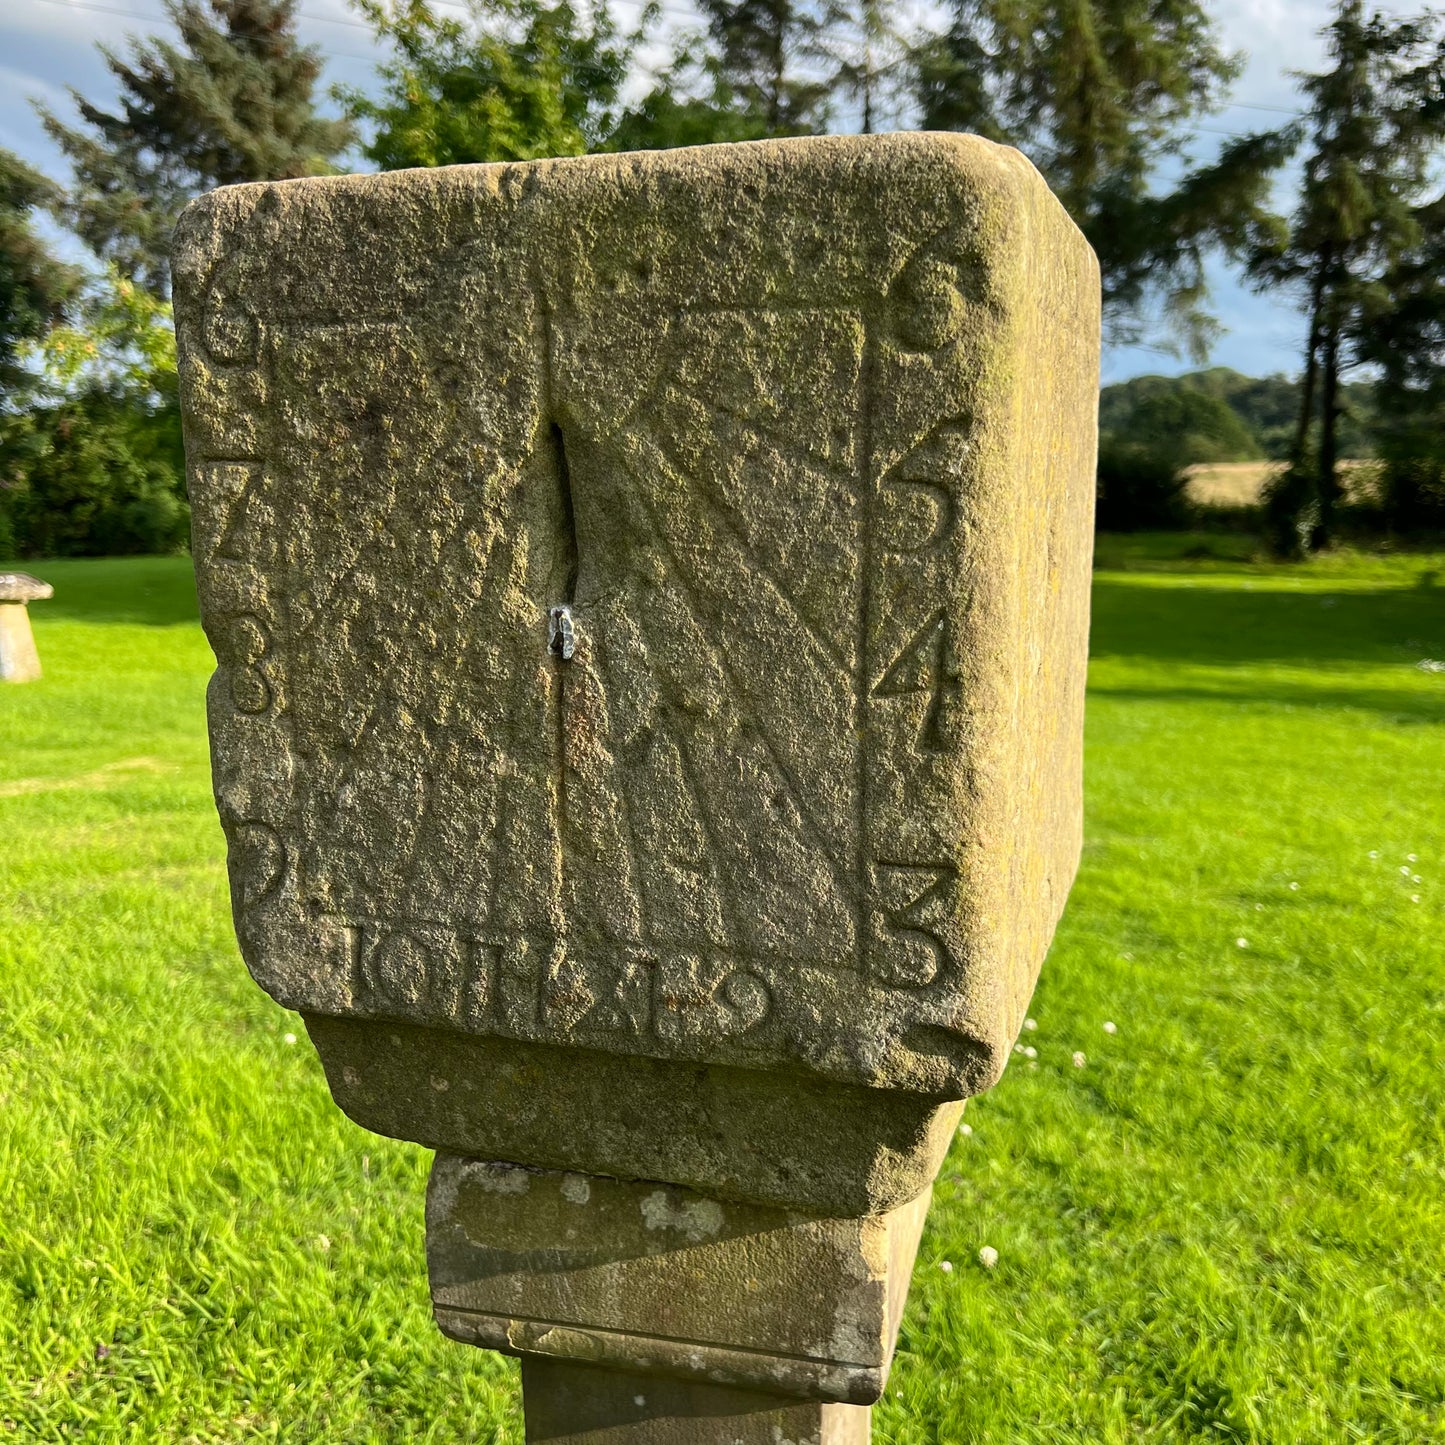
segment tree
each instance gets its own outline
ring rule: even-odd
[[[852,0],[851,7],[840,9],[824,36],[822,49],[835,60],[834,89],[847,95],[858,108],[858,128],[864,135],[896,125],[909,104],[909,64],[913,50],[889,0]]]
[[[58,202],[58,189],[8,150],[0,149],[0,399],[13,391],[24,373],[18,363],[22,345],[40,338],[52,326],[60,322],[79,285],[79,271],[55,259],[32,227],[32,211]]]
[[[758,140],[770,134],[765,118],[753,110],[727,79],[719,56],[701,48],[702,37],[688,35],[679,42],[671,63],[646,95],[623,113],[603,148],[610,151],[666,149],[682,146]]]
[[[1259,249],[1250,268],[1259,285],[1291,287],[1304,294],[1307,323],[1301,398],[1288,470],[1271,500],[1279,549],[1290,554],[1314,550],[1330,541],[1341,494],[1337,471],[1343,373],[1362,359],[1363,326],[1386,276],[1421,239],[1420,206],[1445,129],[1445,38],[1435,16],[1401,20],[1366,14],[1361,0],[1342,0],[1325,33],[1331,68],[1300,77],[1309,105],[1301,128],[1308,146],[1298,202],[1282,242]]]
[[[1389,270],[1381,287],[1367,300],[1359,345],[1359,359],[1378,368],[1379,448],[1383,462],[1383,500],[1388,520],[1402,531],[1445,528],[1445,194],[1414,209],[1418,237]]]
[[[25,407],[0,415],[0,555],[90,555],[177,550],[184,546],[188,523],[176,375],[175,343],[169,306],[111,268],[77,299],[72,321],[53,327],[23,355],[31,379]]]
[[[1149,309],[1157,304],[1168,329],[1182,335],[1196,356],[1202,354],[1215,329],[1206,312],[1205,258],[1216,247],[1237,255],[1276,241],[1278,224],[1267,208],[1270,175],[1288,155],[1289,138],[1273,133],[1233,140],[1209,166],[1182,165],[1196,118],[1216,108],[1240,63],[1219,48],[1214,25],[1199,0],[955,0],[949,30],[922,42],[915,52],[915,91],[924,128],[969,130],[1019,147],[1035,162],[1096,250],[1102,270],[1106,322],[1114,341],[1137,341],[1149,328]],[[1166,168],[1184,167],[1170,190],[1152,189]]]
[[[68,126],[42,106],[39,110],[47,130],[69,157],[75,173],[75,185],[62,210],[70,226],[101,256],[163,295],[168,291],[168,242],[180,211],[193,196],[218,185],[325,174],[354,137],[350,122],[318,116],[312,99],[323,61],[316,48],[300,46],[295,29],[296,0],[166,0],[167,11],[179,33],[179,43],[157,37],[131,40],[125,55],[100,47],[121,92],[118,108],[108,111],[71,91],[84,125]]]
[[[697,0],[717,55],[718,72],[745,114],[758,118],[767,136],[814,134],[826,128],[836,76],[828,72],[829,55],[826,42],[842,13],[831,0]]]
[[[466,17],[436,14],[424,0],[359,0],[359,8],[396,54],[381,66],[382,98],[376,101],[355,88],[336,90],[350,117],[375,127],[363,153],[382,169],[492,161],[519,161],[581,153],[601,147],[613,130],[619,93],[630,63],[633,44],[620,38],[605,5],[599,4],[585,21],[569,1],[548,5],[539,0],[468,0]]]

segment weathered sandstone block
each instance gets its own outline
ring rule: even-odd
[[[968,137],[900,134],[230,187],[189,209],[175,244],[176,305],[202,616],[219,661],[209,700],[217,802],[228,838],[236,926],[250,970],[277,999],[304,1012],[338,1100],[360,1123],[461,1153],[691,1185],[719,1195],[856,1215],[884,1213],[927,1186],[961,1100],[1001,1072],[1076,866],[1097,375],[1098,279],[1092,254],[1036,173],[1017,153]]]
[[[432,1170],[427,1207],[428,1267],[437,1322],[454,1339],[510,1353],[571,1359],[611,1368],[857,1405],[873,1404],[886,1382],[930,1190],[885,1215],[856,1218],[817,1217],[771,1206],[720,1200],[672,1186],[488,1163],[439,1154]]]

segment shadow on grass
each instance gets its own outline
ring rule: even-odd
[[[1404,666],[1426,659],[1445,659],[1445,589],[1425,587],[1286,592],[1222,587],[1207,579],[1200,587],[1159,587],[1097,577],[1094,584],[1091,654],[1095,659],[1124,658],[1229,666],[1370,664]]]
[[[1100,685],[1089,687],[1089,697],[1124,702],[1177,702],[1314,709],[1351,709],[1376,713],[1380,721],[1411,725],[1437,725],[1445,723],[1445,679],[1436,698],[1422,692],[1368,687],[1353,688],[1281,683],[1270,687],[1182,686],[1154,688]]]
[[[42,560],[0,564],[0,570],[22,570],[52,584],[54,597],[31,606],[32,619],[39,628],[52,621],[159,626],[196,624],[198,614],[191,560],[188,556]]]

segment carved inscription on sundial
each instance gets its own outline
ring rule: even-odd
[[[964,164],[945,138],[899,137],[894,145],[816,142],[230,189],[189,212],[178,243],[177,286],[198,576],[218,668],[209,697],[218,804],[228,838],[238,930],[251,970],[281,1001],[309,1012],[365,1016],[626,1053],[811,1071],[859,1083],[968,1092],[996,1067],[1014,996],[1026,997],[1038,961],[1010,962],[1021,909],[1029,949],[1052,928],[1077,856],[1075,811],[1082,631],[1059,620],[1081,601],[1088,558],[1048,552],[1087,509],[1072,448],[1048,402],[1010,375],[1024,345],[1051,344],[1038,299],[989,228],[1028,223],[1034,177]]]

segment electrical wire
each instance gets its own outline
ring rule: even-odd
[[[162,16],[100,3],[95,0],[39,0],[63,9],[89,11],[152,22],[163,20]],[[298,9],[296,16],[311,22],[347,26],[372,32],[372,27],[366,22],[343,17],[317,15]],[[1230,101],[1222,104],[1221,109],[1245,109],[1297,117],[1302,113],[1286,107],[1254,103]],[[1232,138],[1240,138],[1252,132],[1198,124],[1191,127],[1195,131]],[[682,17],[696,23],[702,19],[694,10],[659,4],[655,7],[666,14]],[[351,52],[333,50],[327,47],[326,55],[374,63],[378,55],[362,55]],[[466,10],[467,6],[460,0],[431,0],[435,4]],[[644,8],[646,0],[631,0]]]

